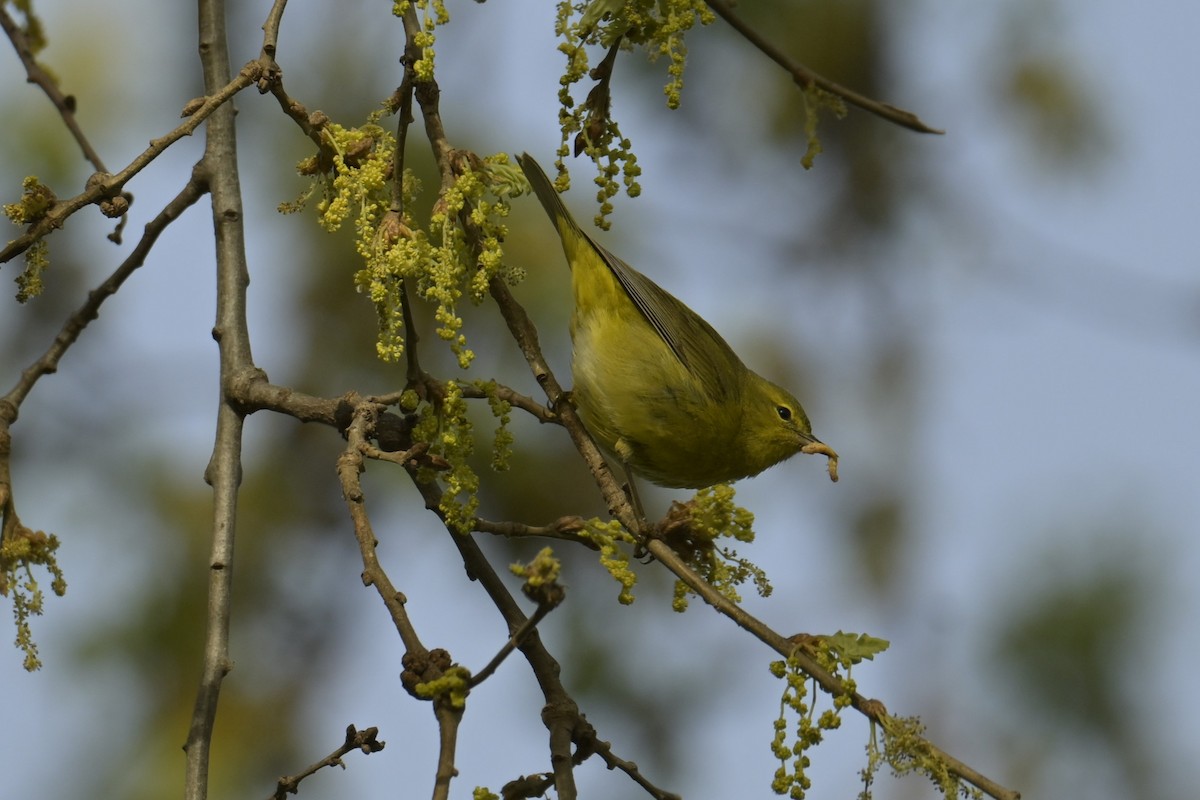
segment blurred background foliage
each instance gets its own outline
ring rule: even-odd
[[[1129,331],[1128,318],[1079,301],[1073,284],[994,256],[1007,222],[941,167],[943,141],[899,130],[859,111],[820,127],[824,151],[811,174],[801,172],[803,98],[788,78],[720,23],[692,33],[682,109],[670,115],[661,104],[666,65],[623,53],[615,75],[616,113],[648,172],[646,206],[620,200],[610,247],[700,309],[763,372],[798,390],[823,436],[848,457],[845,483],[829,492],[813,463],[792,464],[757,507],[760,537],[791,543],[782,553],[748,547],[784,596],[750,603],[786,633],[865,629],[897,645],[859,683],[899,713],[921,713],[936,743],[1027,796],[1184,797],[1184,782],[1150,735],[1137,654],[1153,652],[1146,625],[1168,605],[1137,544],[1163,535],[1135,498],[1065,497],[1043,517],[1029,519],[1021,557],[996,564],[1008,589],[969,618],[941,606],[939,546],[925,525],[940,494],[927,469],[932,349],[925,324],[948,291],[930,253],[1030,294],[1059,314],[1092,316],[1095,327]],[[211,494],[201,480],[216,401],[208,211],[203,201],[163,237],[148,265],[104,309],[56,374],[40,383],[15,427],[17,499],[26,522],[60,534],[70,591],[34,624],[48,668],[38,675],[17,674],[15,653],[3,659],[5,718],[6,779],[42,796],[159,797],[182,784],[180,754],[199,676]],[[333,471],[342,442],[329,431],[259,414],[251,419],[239,524],[232,674],[222,690],[212,796],[267,796],[275,781],[333,750],[346,724],[380,725],[389,749],[304,784],[304,797],[424,793],[432,780],[432,716],[398,690],[400,649],[380,604],[359,583],[360,566]],[[1118,145],[1101,84],[1063,37],[1079,8],[1029,0],[991,5],[970,65],[922,65],[923,10],[877,0],[763,0],[738,11],[807,66],[864,94],[897,103],[954,132],[958,110],[988,118],[1014,163],[1034,163],[1046,181],[1093,180]],[[719,749],[740,741],[764,762],[773,710],[765,655],[700,607],[680,618],[668,612],[669,581],[645,566],[632,612],[615,607],[616,587],[587,554],[560,547],[571,595],[544,627],[567,684],[604,737],[662,787],[705,798],[717,775],[736,773],[745,796],[768,796],[769,773]],[[309,148],[268,97],[240,96],[242,185],[247,189],[254,355],[274,381],[322,396],[396,389],[403,371],[374,359],[374,313],[350,282],[357,265],[349,238],[272,210],[304,187],[292,168]],[[112,168],[125,164],[199,92],[192,12],[177,4],[130,3],[120,9],[42,3],[51,45],[43,57],[79,101],[81,123]],[[453,144],[483,153],[529,149],[546,158],[556,139],[550,10],[458,3],[437,47],[443,111]],[[502,624],[457,564],[452,545],[400,473],[374,466],[364,478],[386,568],[407,594],[424,640],[478,669],[503,640]],[[346,124],[360,120],[397,84],[401,31],[384,10],[342,4],[292,5],[285,16],[279,58],[290,94]],[[101,241],[108,222],[86,211],[53,238],[46,296],[0,312],[0,379],[7,387],[124,253]],[[490,475],[481,445],[482,516],[542,523],[568,513],[602,515],[604,508],[564,435],[516,416],[513,469]],[[537,694],[516,660],[471,699],[456,794],[546,768]],[[5,137],[0,153],[0,188],[9,202],[27,172],[69,195],[88,172],[46,100],[22,82],[16,56],[0,52]],[[544,218],[518,202],[507,251],[532,277],[515,291],[537,322],[553,366],[568,380],[567,274]],[[494,308],[464,309],[480,376],[538,395]],[[130,187],[137,198],[126,240],[180,187],[202,146],[199,136],[175,149]],[[818,752],[817,796],[853,792],[866,734],[857,719]],[[255,57],[266,3],[231,5],[235,59]],[[639,797],[627,783],[591,764],[581,774],[590,796]],[[77,769],[53,768],[58,755],[21,732],[61,726]],[[727,236],[704,264],[675,240],[693,228]],[[497,564],[529,558],[542,542],[483,541]],[[450,358],[430,335],[421,347],[425,368],[451,375]],[[1007,448],[1002,391],[992,407],[975,408]],[[937,68],[988,75],[962,98]],[[425,141],[414,128],[409,163],[433,186]],[[876,796],[926,797],[932,790],[914,780],[883,786]],[[1134,306],[1175,307],[1138,281]],[[536,24],[541,57],[521,61],[526,29]],[[976,514],[1017,500],[998,483]],[[696,172],[712,175],[722,193],[690,190]],[[715,265],[716,299],[694,300]],[[590,193],[578,182],[571,203],[581,209]],[[742,704],[746,682],[763,702]]]

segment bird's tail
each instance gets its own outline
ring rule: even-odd
[[[586,235],[575,221],[565,206],[551,181],[536,160],[527,153],[522,153],[517,160],[538,199],[563,239],[588,240]]]

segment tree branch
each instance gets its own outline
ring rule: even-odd
[[[943,130],[932,128],[921,120],[916,114],[889,104],[869,98],[821,76],[788,56],[735,14],[730,4],[725,0],[706,0],[707,5],[750,43],[791,75],[795,83],[805,89],[814,86],[841,98],[847,102],[893,123],[917,132],[943,135]]]
[[[98,317],[100,306],[120,288],[126,279],[142,266],[161,233],[203,195],[205,187],[196,177],[192,177],[184,187],[145,227],[145,232],[133,250],[109,277],[88,294],[86,301],[68,318],[50,346],[37,360],[23,371],[16,385],[0,399],[0,421],[10,423],[16,420],[21,404],[42,376],[56,372],[61,359],[91,321]]]
[[[451,780],[458,775],[455,763],[457,736],[464,709],[454,707],[445,698],[439,697],[434,700],[434,709],[439,728],[439,753],[433,795],[433,800],[448,800]]]
[[[555,778],[555,787],[560,800],[575,800],[577,793],[574,779],[571,746],[582,716],[576,704],[559,680],[560,666],[541,642],[535,628],[517,645],[533,670],[546,702],[542,714],[543,721],[550,733],[551,761]],[[505,620],[511,636],[524,627],[528,619],[482,552],[472,536],[458,533],[447,528],[452,540],[459,551],[468,575],[474,580],[478,580]],[[408,473],[424,499],[427,507],[445,521],[440,508],[441,490],[436,484],[420,482],[416,468],[408,467]]]
[[[347,432],[347,446],[338,460],[337,469],[344,499],[350,514],[364,567],[362,577],[363,585],[374,587],[387,608],[407,653],[423,656],[429,652],[419,639],[405,608],[406,598],[402,592],[397,591],[379,562],[376,553],[377,540],[365,509],[365,498],[359,477],[364,469],[364,451],[374,431],[376,418],[381,408],[369,402],[360,402],[355,410],[353,420]]]
[[[347,727],[344,743],[329,755],[293,776],[285,776],[280,778],[270,800],[285,800],[288,794],[297,794],[300,782],[323,768],[335,766],[346,768],[342,757],[354,750],[360,750],[367,755],[383,750],[387,743],[377,740],[378,728],[372,727],[359,731],[352,724]]]
[[[347,447],[338,461],[338,471],[343,489],[343,495],[351,516],[364,565],[363,585],[374,586],[389,612],[406,649],[403,660],[405,670],[402,681],[406,689],[417,696],[418,684],[441,678],[452,663],[446,651],[428,651],[421,642],[407,614],[405,595],[396,590],[378,560],[376,553],[377,542],[365,509],[365,500],[359,477],[364,468],[363,454],[370,447],[369,440],[374,432],[374,423],[382,407],[369,401],[362,401],[356,408],[348,433]],[[435,717],[439,728],[439,755],[435,776],[433,800],[448,800],[451,780],[458,774],[454,763],[459,725],[464,709],[447,694],[438,694],[432,698]],[[422,445],[417,445],[408,452],[416,451]]]
[[[508,403],[512,406],[527,412],[541,423],[560,423],[560,418],[556,413],[537,401],[508,387],[495,382],[493,393],[495,397]],[[471,384],[459,384],[464,398],[473,399],[485,399],[489,398],[489,393]]]
[[[854,692],[848,692],[844,683],[823,668],[801,648],[721,594],[686,564],[681,557],[662,540],[654,539],[647,544],[650,554],[713,608],[786,658],[791,658],[831,696],[849,696],[853,707],[869,719],[880,723],[886,728],[890,718],[883,704]],[[944,762],[951,773],[970,783],[999,800],[1017,800],[1020,794],[1002,786],[925,740],[930,754]]]
[[[254,369],[246,315],[246,291],[249,280],[245,251],[243,216],[237,157],[234,107],[226,101],[254,80],[262,70],[254,62],[243,68],[237,79],[231,81],[223,0],[199,0],[199,49],[207,99],[193,116],[211,117],[206,129],[206,146],[199,170],[210,190],[216,247],[217,319],[212,333],[219,346],[221,387],[214,446],[204,479],[213,487],[213,511],[208,589],[208,605],[202,674],[187,740],[185,797],[189,800],[206,800],[211,746],[221,682],[232,667],[229,645],[234,550],[238,493],[242,472],[241,456],[244,414],[229,398],[236,377]],[[151,150],[162,151],[170,142],[151,145]],[[190,118],[185,125],[193,129],[198,121]]]
[[[26,71],[27,82],[35,84],[42,89],[58,111],[70,133],[80,147],[85,158],[93,167],[96,172],[103,172],[107,171],[99,155],[83,132],[75,116],[76,102],[74,95],[64,94],[53,77],[39,64],[26,37],[18,24],[9,14],[5,5],[0,2],[0,25],[12,43],[14,48]]]
[[[540,602],[535,610],[534,614],[527,618],[516,631],[510,637],[487,665],[477,673],[474,673],[468,683],[471,688],[479,685],[493,674],[503,662],[525,639],[536,627],[545,616],[556,607],[558,603]]]
[[[262,55],[274,61],[276,55],[279,29],[284,11],[288,0],[275,0],[262,27],[264,34],[262,49]]]
[[[149,147],[115,175],[99,172],[90,178],[84,191],[76,196],[55,203],[44,216],[29,225],[22,235],[10,241],[0,252],[0,263],[7,262],[27,249],[55,229],[61,228],[69,217],[84,207],[110,198],[119,194],[124,185],[178,140],[192,133],[198,126],[226,104],[232,97],[255,81],[261,73],[261,66],[256,62],[251,62],[242,68],[237,77],[213,88],[210,94],[192,108],[196,101],[184,110],[191,113],[182,124],[162,137],[152,139]],[[220,0],[201,0],[201,4]]]
[[[503,536],[507,538],[540,537],[569,541],[597,551],[600,547],[591,539],[577,533],[584,528],[584,519],[574,514],[560,518],[546,526],[532,526],[510,521],[494,522],[479,518],[475,518],[473,530],[480,532]]]

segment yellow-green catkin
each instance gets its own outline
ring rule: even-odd
[[[611,109],[610,75],[592,73],[587,46],[599,46],[607,50],[620,42],[620,48],[642,47],[652,61],[663,55],[670,60],[664,92],[669,109],[680,105],[686,54],[684,35],[697,23],[708,25],[716,19],[703,0],[592,0],[588,2],[559,1],[554,29],[561,40],[559,49],[567,59],[559,89],[561,139],[556,166],[563,172],[563,158],[574,151],[586,153],[596,166],[597,201],[600,207],[594,221],[603,229],[610,228],[611,201],[623,184],[628,195],[634,198],[641,191],[637,181],[640,171],[630,140],[623,136]],[[590,76],[596,81],[581,104],[571,90]]]
[[[456,665],[446,670],[440,677],[430,681],[416,684],[414,690],[418,696],[427,699],[444,698],[453,709],[464,710],[469,688],[470,672],[464,667]]]
[[[44,218],[57,201],[55,193],[35,176],[27,176],[22,182],[22,197],[18,202],[2,205],[3,215],[17,225],[30,225]],[[42,277],[49,264],[47,239],[42,238],[30,245],[24,253],[25,269],[16,279],[18,286],[16,298],[22,304],[40,295],[44,289]]]
[[[819,114],[821,108],[829,109],[838,120],[847,115],[847,109],[843,100],[813,84],[806,88],[802,96],[805,111],[804,130],[806,138],[806,151],[800,160],[804,169],[811,169],[817,156],[824,150],[818,136]]]
[[[435,53],[434,49],[436,28],[448,24],[450,20],[450,16],[443,0],[397,0],[393,5],[393,15],[402,18],[408,13],[411,6],[415,6],[420,26],[420,29],[413,38],[413,43],[420,51],[420,56],[413,66],[417,81],[429,81],[433,80]]]
[[[759,595],[765,597],[771,595],[772,589],[765,571],[748,560],[739,556],[736,550],[722,545],[719,540],[728,539],[746,543],[754,542],[753,513],[734,503],[735,489],[727,484],[719,484],[699,491],[688,505],[690,517],[687,527],[687,540],[671,544],[705,580],[731,601],[740,602],[741,598],[738,587],[749,581],[753,582]],[[685,611],[689,604],[690,589],[681,581],[676,581],[671,607],[678,612]]]
[[[514,439],[509,427],[511,420],[511,404],[506,400],[498,396],[498,385],[494,381],[476,381],[475,386],[485,393],[491,413],[497,419],[498,423],[493,439],[491,466],[494,471],[501,472],[505,471],[510,467],[511,447]]]
[[[787,659],[770,662],[769,669],[774,676],[786,681],[780,703],[780,712],[773,724],[772,752],[780,762],[772,782],[772,789],[777,793],[798,800],[804,797],[812,785],[806,770],[810,766],[809,751],[823,740],[825,733],[841,727],[841,712],[852,705],[857,686],[850,674],[853,664],[872,659],[888,647],[888,641],[864,634],[856,634],[839,631],[835,634],[807,637],[803,646],[823,669],[841,682],[841,691],[831,698],[831,707],[816,713],[818,698],[817,682],[805,672],[796,654],[801,645]],[[882,756],[871,748],[875,743],[873,727],[871,744],[868,748],[868,764],[862,772],[867,795],[859,800],[869,800],[869,788]],[[788,716],[796,717],[790,738]]]
[[[16,627],[15,645],[24,653],[23,667],[28,671],[35,671],[42,666],[30,623],[30,617],[42,615],[44,608],[44,596],[41,585],[34,575],[33,567],[44,567],[51,575],[51,589],[58,597],[65,594],[67,586],[64,574],[56,559],[59,541],[55,535],[32,530],[15,520],[8,534],[0,542],[0,596],[12,596],[14,620]]]
[[[444,489],[439,506],[448,527],[464,535],[472,530],[478,505],[479,477],[467,463],[474,450],[473,427],[467,416],[467,411],[461,388],[457,382],[449,380],[446,384],[446,394],[440,405],[440,430],[433,442],[432,451],[441,455],[450,463],[450,469],[442,474]]]
[[[326,120],[321,125],[321,136],[331,155],[307,158],[298,165],[301,174],[313,176],[314,185],[297,201],[281,205],[281,212],[298,211],[309,197],[319,194],[318,219],[323,228],[334,232],[353,217],[356,235],[355,247],[364,264],[354,275],[355,286],[372,301],[378,321],[377,355],[386,362],[402,360],[405,349],[404,289],[433,306],[437,336],[448,343],[460,367],[466,370],[475,356],[468,346],[458,305],[464,296],[477,305],[486,296],[491,280],[498,278],[510,284],[518,282],[524,273],[505,264],[501,245],[507,235],[508,189],[503,173],[508,159],[504,153],[481,159],[463,158],[456,163],[457,177],[435,203],[427,226],[420,226],[410,212],[422,191],[421,183],[406,169],[402,178],[402,212],[393,207],[392,186],[396,143],[394,135],[377,123],[384,112],[379,110],[361,127],[348,127]],[[329,173],[317,174],[324,157],[328,161]]]
[[[628,605],[634,602],[635,597],[632,591],[637,579],[636,574],[631,567],[629,553],[622,545],[632,546],[636,544],[635,538],[616,519],[604,520],[594,518],[588,521],[578,535],[595,543],[599,548],[601,564],[617,582],[620,587],[618,600],[621,604]]]

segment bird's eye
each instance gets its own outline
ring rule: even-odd
[[[780,419],[786,422],[792,420],[792,413],[791,409],[783,405],[779,405],[775,408]]]

